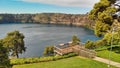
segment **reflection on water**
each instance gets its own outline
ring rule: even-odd
[[[96,40],[100,38],[98,38],[94,35],[93,31],[90,30],[86,28],[80,27],[74,27],[66,26],[58,25],[38,24],[0,24],[0,38],[4,38],[7,32],[12,32],[10,31],[18,30],[25,35],[25,45],[27,48],[26,52],[20,55],[20,57],[36,57],[41,56],[44,49],[44,47],[51,45],[56,45],[62,43],[64,43],[70,41],[72,36],[75,35],[76,35],[80,38],[83,43],[87,40]]]

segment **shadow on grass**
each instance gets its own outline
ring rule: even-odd
[[[120,54],[120,46],[114,46],[116,47],[112,47],[112,51],[116,53]],[[110,50],[110,48],[107,49]]]

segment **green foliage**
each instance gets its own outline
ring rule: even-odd
[[[24,39],[23,41],[24,37],[25,36],[21,33],[19,33],[19,31],[12,31],[14,32],[9,32],[6,37],[2,40],[3,46],[7,48],[9,52],[13,53],[10,55],[15,56],[18,58],[20,56],[17,54],[25,52],[25,48],[26,49],[24,45]]]
[[[3,47],[2,43],[0,43],[0,68],[11,68],[10,61],[9,61],[7,49]]]
[[[99,47],[94,49],[95,51],[99,51],[106,50],[111,47],[109,46],[99,46]]]
[[[27,64],[19,65],[14,65],[13,68],[108,68],[107,65],[107,64],[100,62],[90,59],[85,58],[78,56],[74,57],[68,58],[67,59],[63,59],[55,61],[46,62],[40,63]],[[112,67],[110,68],[118,68],[116,67],[110,66]]]
[[[45,56],[53,55],[54,53],[54,46],[49,46],[45,48],[43,54]]]
[[[110,48],[111,43],[113,48],[114,47],[119,46],[120,48],[120,29],[117,29],[117,30],[111,33],[110,31],[104,35],[104,37],[100,40],[98,40],[94,42],[95,47],[95,51],[96,50],[100,51],[98,50],[104,50]],[[86,47],[88,46],[90,45],[86,45]],[[86,44],[88,43],[87,41]]]
[[[106,8],[110,6],[110,2],[107,0],[101,0],[100,2],[96,3],[91,11],[90,10],[89,16],[91,19],[95,19],[99,17],[97,16],[99,12],[103,12]]]
[[[75,53],[71,53],[63,56],[51,56],[47,57],[33,58],[26,58],[12,59],[10,61],[12,65],[26,64],[33,63],[44,62],[53,61],[61,59],[68,58],[73,56],[77,56],[76,55]]]
[[[116,1],[110,0],[99,0],[101,1],[95,4],[93,9],[91,10],[89,14],[89,18],[93,19],[93,21],[94,19],[96,23],[95,26],[95,34],[99,37],[103,35],[109,30],[111,29],[111,25],[112,25],[114,20],[111,14],[115,13],[117,10],[113,7],[111,7],[111,3],[112,4]]]
[[[94,42],[89,40],[85,43],[85,47],[89,49],[91,49],[95,48]]]
[[[37,14],[0,14],[0,17],[2,17],[2,19],[0,19],[0,23],[36,23],[51,24],[59,24],[63,25],[78,26],[82,26],[80,25],[85,26],[87,23],[89,27],[93,27],[91,26],[94,25],[94,21],[89,19],[87,14],[71,14],[57,13],[41,13]],[[82,21],[84,22],[81,22]]]
[[[102,23],[102,22],[97,20],[95,26],[95,30],[94,28],[96,36],[100,37],[105,33],[107,32],[108,29],[109,31],[110,27],[108,24]]]
[[[113,47],[119,45],[120,45],[120,29],[118,25],[118,29],[117,27],[114,31],[112,30],[106,33],[101,40],[98,40],[94,42],[95,46],[99,48],[99,46],[101,50],[102,46],[104,50],[104,46],[105,47],[109,48],[112,43],[112,45]]]
[[[107,45],[111,45],[111,41],[113,45],[120,45],[120,31],[119,33],[120,29],[119,31],[112,33],[108,32],[110,33],[106,33],[103,39],[104,40],[108,41],[107,42]],[[113,41],[112,39],[113,36]]]
[[[70,45],[75,45],[79,44],[80,40],[77,36],[74,35],[72,38],[72,44]]]
[[[93,43],[96,45],[94,46],[99,47],[107,45],[107,41],[105,40],[101,40],[103,39],[99,40],[98,40]]]

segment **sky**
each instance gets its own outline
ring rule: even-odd
[[[10,13],[14,14],[29,13],[27,14],[32,13],[30,14],[39,13],[60,13],[75,14],[86,14],[88,12],[92,9],[94,4],[100,1],[98,0],[0,0],[0,13]]]

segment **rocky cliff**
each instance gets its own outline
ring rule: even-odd
[[[20,23],[18,22],[23,23],[40,23],[55,24],[59,24],[70,25],[73,26],[71,25],[79,26],[83,26],[92,27],[94,25],[94,21],[90,20],[87,15],[88,14],[69,14],[55,13],[43,13],[39,14],[0,14],[0,23]]]

